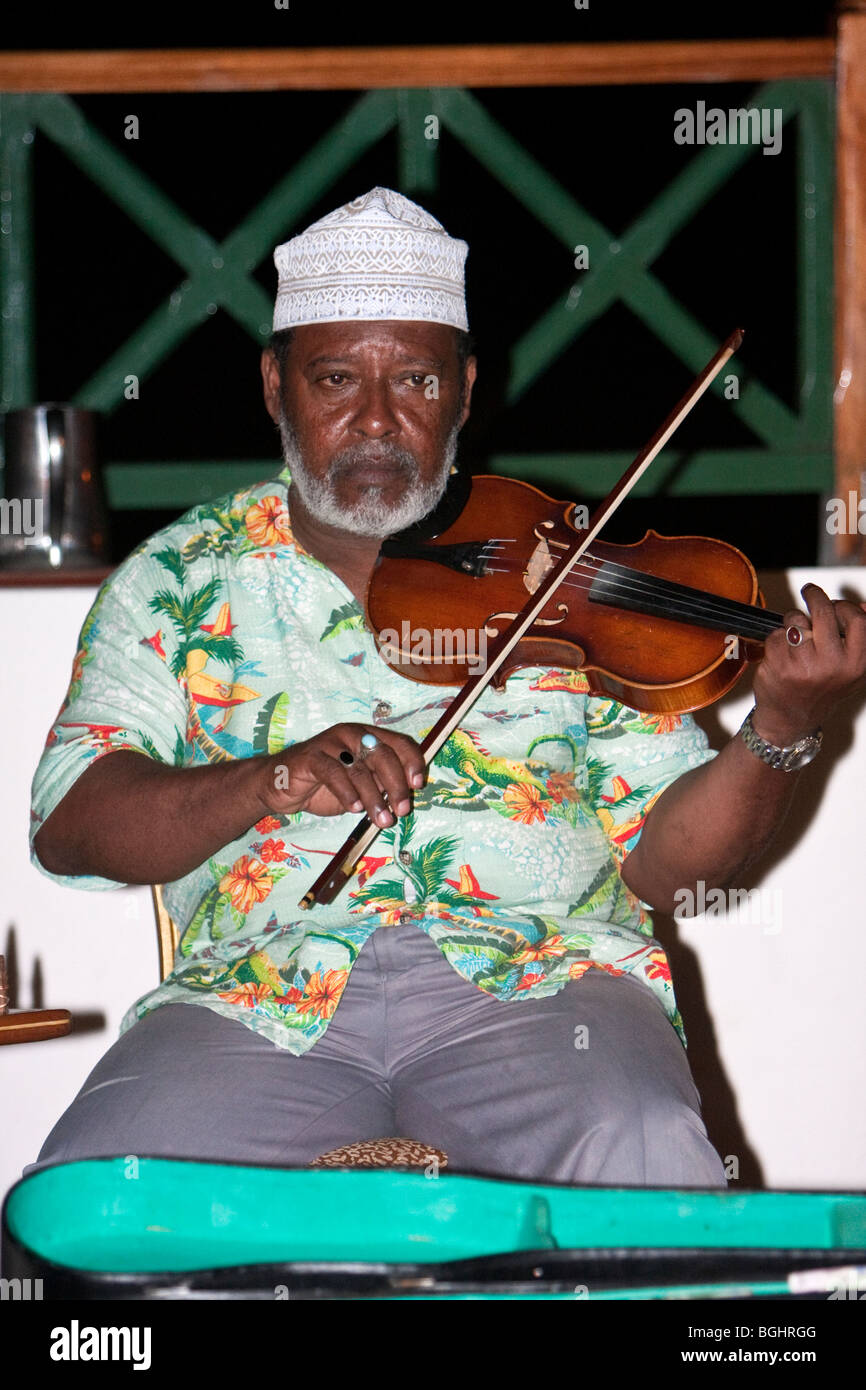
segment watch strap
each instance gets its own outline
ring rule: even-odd
[[[821,728],[787,746],[778,746],[763,738],[753,727],[752,719],[756,706],[752,707],[738,731],[749,749],[758,757],[768,765],[778,770],[789,771],[794,769],[785,765],[797,754],[808,754],[804,762],[798,763],[798,766],[804,766],[816,756],[820,750],[823,738],[823,732]]]

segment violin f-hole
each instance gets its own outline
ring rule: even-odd
[[[559,626],[568,619],[569,609],[567,604],[561,602],[556,604],[556,609],[560,616],[555,618],[536,618],[528,635],[531,636],[532,630],[537,627],[543,627]],[[489,625],[494,622],[512,622],[517,617],[516,613],[501,612],[490,615],[486,622],[484,630],[488,638],[493,639],[500,635],[500,630]]]

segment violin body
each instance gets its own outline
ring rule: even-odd
[[[505,660],[492,682],[500,689],[511,672],[528,665],[581,671],[592,694],[609,697],[643,713],[683,713],[709,705],[735,685],[748,662],[760,656],[762,639],[777,623],[778,615],[758,615],[764,604],[753,566],[734,545],[702,537],[669,538],[649,530],[641,541],[625,546],[596,540]],[[435,685],[460,686],[479,671],[502,633],[580,533],[573,523],[575,504],[556,502],[532,485],[496,476],[477,476],[463,511],[443,532],[395,556],[386,542],[367,591],[367,619],[384,660],[410,679]],[[700,620],[688,620],[693,607]]]
[[[744,333],[739,328],[728,337],[582,529],[576,525],[575,504],[557,503],[530,485],[495,476],[475,478],[466,502],[448,486],[439,507],[421,521],[384,541],[366,593],[367,620],[383,657],[403,674],[423,683],[462,685],[419,746],[428,766],[491,682],[500,685],[520,666],[562,667],[583,672],[586,689],[646,713],[683,713],[709,704],[730,688],[784,616],[766,612],[752,566],[735,547],[698,537],[670,539],[651,531],[636,546],[599,545],[597,538],[608,520],[739,346]],[[301,909],[333,901],[379,833],[376,822],[365,816],[300,901]]]

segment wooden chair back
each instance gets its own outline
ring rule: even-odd
[[[179,930],[164,904],[163,887],[160,883],[151,886],[156,919],[159,960],[160,980],[164,980],[171,973],[179,940]]]

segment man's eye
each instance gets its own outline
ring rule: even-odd
[[[346,379],[344,373],[335,372],[327,375],[325,379],[328,383],[339,385]]]
[[[414,373],[410,375],[409,379],[412,384],[418,386],[423,386],[426,381],[426,376],[422,373]]]

